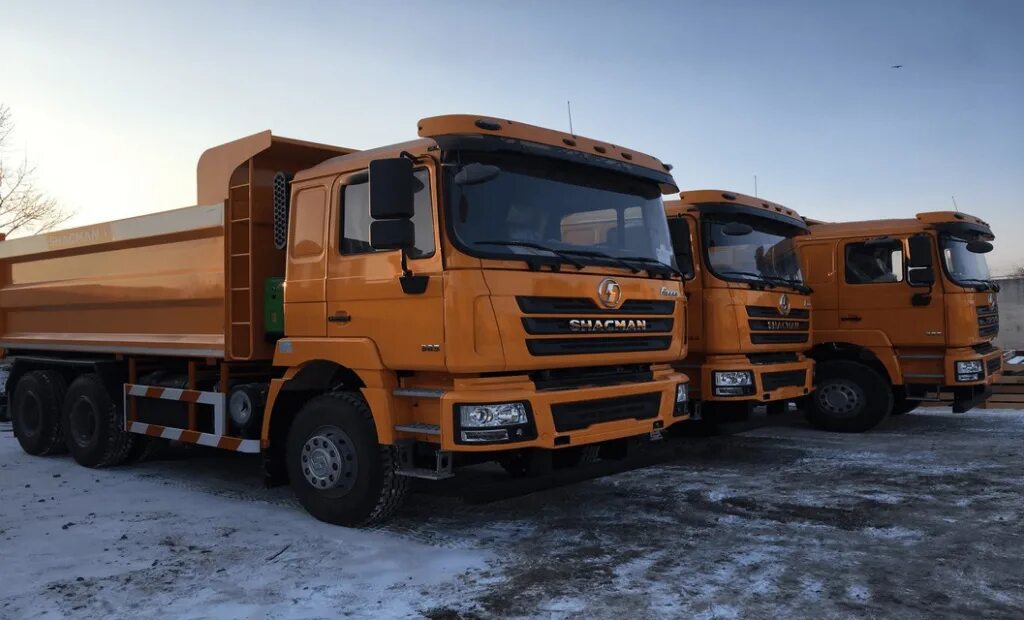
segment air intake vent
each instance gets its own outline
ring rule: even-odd
[[[282,250],[286,248],[287,244],[290,184],[292,175],[284,172],[277,172],[273,179],[273,236],[275,249]]]

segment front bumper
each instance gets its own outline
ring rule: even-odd
[[[999,347],[994,348],[983,355],[970,348],[960,348],[947,350],[944,355],[944,384],[952,388],[961,387],[989,386],[994,383],[1002,373],[1003,352]],[[976,381],[958,381],[955,362],[971,361],[980,361],[984,370],[983,376]]]
[[[441,396],[438,411],[441,449],[454,452],[489,452],[530,448],[553,449],[590,444],[650,434],[688,418],[684,405],[676,408],[676,392],[678,384],[689,382],[686,376],[666,366],[654,367],[652,381],[603,386],[591,386],[569,389],[538,390],[526,375],[456,379],[453,386]],[[527,402],[533,425],[522,441],[512,432],[509,440],[491,443],[462,441],[457,406],[467,404]],[[623,407],[609,408],[608,403],[632,402],[638,399],[650,404],[650,415],[642,418],[603,419],[622,415]],[[571,419],[565,415],[567,408],[571,414]]]
[[[791,400],[802,397],[810,393],[813,388],[813,360],[803,357],[795,362],[767,364],[752,364],[746,356],[709,356],[700,367],[700,383],[695,391],[694,398],[708,402],[740,402],[763,403]],[[724,371],[748,371],[753,373],[754,377],[751,393],[733,396],[715,395],[714,373]],[[784,381],[790,385],[778,385],[774,377],[782,377],[783,373],[797,378],[792,381]],[[797,376],[802,372],[802,380]]]

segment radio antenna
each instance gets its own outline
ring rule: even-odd
[[[567,99],[567,106],[568,118],[570,129],[570,135],[575,135],[573,129],[572,117],[571,108],[571,101]]]
[[[956,201],[955,196],[951,196],[954,207],[956,212],[959,213],[959,209]]]
[[[758,195],[758,183],[757,176],[755,173],[754,178],[754,194],[756,198]]]

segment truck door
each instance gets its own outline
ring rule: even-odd
[[[913,306],[913,297],[922,290],[909,286],[906,280],[906,239],[899,238],[863,239],[847,241],[841,249],[842,277],[839,296],[838,321],[840,330],[861,330],[875,334],[865,333],[865,341],[880,346],[882,333],[895,347],[917,347],[942,346],[944,341],[944,316],[941,301],[935,298],[929,305]]]
[[[401,251],[376,251],[370,245],[369,185],[367,170],[341,175],[333,190],[326,292],[327,336],[334,338],[367,338],[375,344],[386,366],[393,369],[444,369],[443,334],[442,266],[435,224],[437,186],[432,166],[421,165],[416,168],[415,217],[416,247],[409,252],[408,265],[412,272],[427,279],[426,289],[420,293],[405,293],[401,281]]]

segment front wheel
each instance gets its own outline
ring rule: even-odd
[[[834,432],[864,432],[880,424],[890,413],[893,403],[893,394],[886,380],[874,370],[857,362],[841,360],[820,363],[817,368],[815,391],[810,395],[806,413],[808,421],[816,428]]]
[[[316,518],[335,525],[360,526],[387,519],[400,507],[408,488],[407,479],[399,475],[393,447],[379,444],[373,417],[366,403],[358,394],[335,392],[313,398],[299,412],[290,429],[287,444],[287,467],[291,486],[302,506]]]

